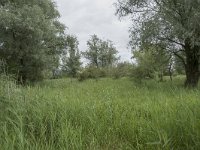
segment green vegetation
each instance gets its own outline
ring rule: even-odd
[[[0,148],[7,150],[21,150],[25,149],[40,150],[49,149],[47,150],[82,149],[105,149],[109,150],[124,149],[168,149],[198,149],[200,146],[200,100],[200,93],[196,90],[187,90],[181,86],[183,78],[177,78],[173,82],[156,82],[152,80],[147,80],[138,85],[126,78],[115,80],[106,78],[98,80],[87,80],[83,82],[73,81],[66,79],[48,80],[38,84],[33,87],[23,87],[17,86],[8,77],[2,76],[0,82]]]
[[[119,58],[117,56],[118,52],[115,47],[112,41],[108,40],[105,41],[101,39],[99,39],[97,35],[92,35],[90,41],[89,39],[87,43],[88,49],[86,52],[82,52],[83,56],[88,60],[89,60],[89,65],[92,66],[99,68],[104,68],[109,66],[113,66]]]
[[[81,67],[81,63],[80,60],[81,58],[78,46],[79,44],[79,43],[76,37],[74,36],[67,36],[66,41],[67,41],[67,45],[65,55],[63,55],[62,60],[62,68],[63,72],[67,73],[68,76],[72,77],[76,77],[78,72],[79,71]]]
[[[0,53],[0,59],[5,61],[7,66],[7,73],[15,75],[19,83],[24,84],[28,82],[32,82],[41,80],[46,78],[48,72],[50,72],[59,66],[59,58],[65,45],[65,26],[59,22],[59,13],[56,7],[54,2],[50,0],[10,0],[1,0],[0,3]]]
[[[134,76],[138,78],[137,79],[141,80],[145,78],[154,78],[157,73],[161,81],[162,82],[164,73],[167,72],[172,72],[170,68],[170,71],[168,69],[170,66],[170,61],[172,57],[168,55],[162,45],[151,45],[147,44],[149,45],[144,45],[139,51],[135,51],[133,52],[133,56],[137,62],[137,66],[134,71]]]
[[[129,15],[131,16],[133,23],[130,33],[131,40],[130,44],[134,51],[138,48],[150,43],[153,44],[165,45],[165,51],[171,55],[178,58],[185,70],[186,76],[185,86],[194,88],[198,86],[198,83],[200,75],[200,68],[199,70],[200,62],[200,47],[199,43],[200,39],[200,23],[199,25],[200,19],[199,17],[200,13],[200,1],[196,0],[117,0],[116,6],[117,8],[117,14],[122,17]]]
[[[200,0],[116,0],[116,14],[120,17],[129,16],[133,22],[130,32],[130,45],[133,55],[134,63],[120,61],[116,47],[112,41],[101,39],[94,33],[87,42],[87,50],[80,51],[78,38],[74,35],[69,35],[65,26],[59,20],[60,15],[53,0],[0,0],[0,150],[130,150],[167,150],[171,149],[180,150],[200,149],[200,94],[199,90],[200,64]],[[185,79],[185,88],[182,86]],[[81,3],[79,7],[85,6]],[[65,21],[70,21],[70,17]],[[115,21],[111,23],[115,25]]]

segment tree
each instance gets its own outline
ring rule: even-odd
[[[199,68],[200,52],[200,23],[199,25],[200,17],[200,0],[138,0],[118,0],[117,7],[117,13],[121,16],[132,15],[133,22],[135,23],[131,31],[132,38],[131,45],[139,45],[144,42],[150,42],[152,43],[163,42],[168,45],[166,50],[174,55],[179,58],[182,62],[185,68],[186,76],[185,87],[196,87],[198,84],[200,72]],[[183,53],[185,55],[180,55]]]
[[[17,77],[18,81],[24,84],[27,81],[35,81],[43,79],[44,76],[43,73],[46,70],[50,70],[58,66],[59,62],[59,56],[62,52],[64,40],[65,35],[64,34],[65,26],[58,21],[59,13],[56,8],[55,3],[50,0],[44,0],[40,1],[36,0],[30,0],[26,1],[22,0],[6,0],[0,2],[0,41],[0,59],[4,59],[6,61],[8,68],[8,73],[15,74]]]
[[[98,63],[99,59],[99,55],[100,39],[96,36],[98,35],[93,35],[89,41],[87,43],[88,49],[87,51],[82,53],[85,58],[89,60],[91,65],[94,66],[96,66],[98,69],[99,65],[99,61]]]
[[[66,46],[67,54],[69,55],[64,56],[63,61],[63,70],[66,71],[69,76],[75,77],[80,69],[81,66],[80,57],[81,59],[78,47],[79,42],[78,41],[76,37],[72,36],[68,36],[67,39],[67,48]]]
[[[94,34],[88,42],[87,41],[88,49],[86,52],[83,52],[83,56],[90,61],[90,65],[94,66],[98,68],[102,68],[110,66],[112,66],[119,58],[116,56],[118,52],[114,46],[112,42],[112,41],[109,40],[105,41],[100,39],[95,35]]]
[[[135,68],[135,73],[136,77],[143,79],[141,78],[154,78],[156,74],[157,74],[160,79],[160,81],[163,81],[163,76],[167,69],[170,64],[170,62],[171,56],[166,53],[165,48],[165,46],[161,45],[150,44],[146,44],[142,46],[141,47],[138,51],[134,51],[133,54],[134,55],[133,58],[136,59],[137,63],[137,65]]]
[[[102,41],[101,39],[100,43],[99,54],[99,66],[103,68],[105,67],[112,66],[119,58],[115,55],[118,53],[112,42],[113,41],[106,40],[108,41]]]

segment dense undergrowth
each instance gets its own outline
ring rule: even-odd
[[[139,85],[127,78],[115,80],[111,79],[89,80],[83,82],[79,82],[75,80],[62,79],[58,80],[49,80],[32,87],[21,87],[17,85],[7,77],[3,76],[0,81],[0,149],[5,150],[60,150],[82,150],[80,149],[115,150],[120,149],[124,150],[143,149],[153,150],[158,149],[175,149],[179,150],[188,149],[198,149],[200,145],[200,94],[199,90],[189,90],[182,87],[182,79],[177,79],[172,83],[168,81],[161,83],[153,81],[147,81]]]

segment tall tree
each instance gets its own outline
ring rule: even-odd
[[[100,42],[99,55],[99,63],[100,67],[103,67],[101,68],[111,66],[120,58],[115,55],[118,53],[118,52],[114,46],[113,42],[109,40],[105,41],[101,40]]]
[[[6,0],[0,2],[0,53],[0,59],[4,59],[8,66],[8,72],[16,75],[18,79],[21,83],[25,83],[27,81],[34,81],[39,80],[43,78],[43,72],[48,69],[52,69],[56,65],[58,65],[59,60],[59,56],[62,52],[64,39],[64,32],[65,28],[63,24],[58,21],[59,13],[56,8],[55,3],[50,0],[44,0],[40,1],[36,0],[30,0],[26,1],[22,0]]]
[[[198,84],[200,73],[199,67],[200,53],[200,16],[200,0],[138,0],[118,0],[117,7],[117,13],[121,16],[131,15],[134,22],[133,27],[131,31],[132,38],[131,45],[139,45],[144,42],[153,42],[151,43],[163,42],[167,44],[168,46],[166,50],[175,55],[181,60],[185,68],[186,76],[185,86],[190,87],[196,87]]]
[[[71,76],[71,77],[75,77],[80,69],[81,65],[81,63],[80,58],[81,60],[80,53],[78,47],[79,43],[76,37],[72,36],[68,36],[67,39],[66,47],[67,55],[63,57],[63,70],[67,72],[67,74]]]
[[[100,68],[101,66],[101,68],[113,65],[119,58],[117,56],[118,51],[117,51],[112,42],[112,41],[109,40],[105,41],[100,39],[95,35],[94,34],[88,42],[87,41],[88,49],[86,52],[83,52],[83,56],[90,61],[90,65],[96,66],[94,67]]]
[[[82,53],[85,58],[90,61],[90,65],[96,66],[98,69],[99,65],[99,59],[100,39],[96,36],[98,35],[93,35],[92,37],[91,35],[91,39],[87,42],[88,49],[87,51]]]

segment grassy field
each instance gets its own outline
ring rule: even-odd
[[[16,86],[13,82],[2,78],[0,82],[0,150],[84,150],[155,150],[169,150],[167,149],[181,150],[200,149],[200,90],[187,90],[182,87],[182,79],[176,79],[174,83],[168,82],[159,83],[154,81],[148,81],[139,85],[126,78],[117,80],[109,79],[100,79],[99,81],[91,80],[80,82],[73,80],[65,79],[46,81],[32,87],[21,88]]]

